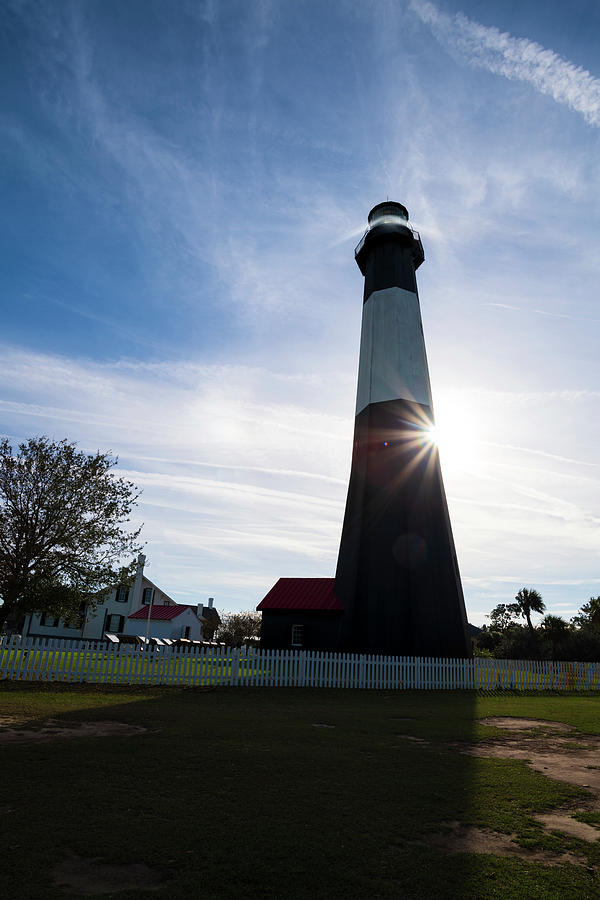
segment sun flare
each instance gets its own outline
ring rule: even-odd
[[[429,441],[437,446],[442,466],[444,470],[473,469],[477,464],[479,441],[479,422],[474,414],[474,410],[470,408],[461,395],[455,393],[441,396],[436,404],[436,423],[428,430],[427,434]]]
[[[437,445],[438,441],[438,431],[436,426],[433,425],[425,431],[425,438],[429,443]]]

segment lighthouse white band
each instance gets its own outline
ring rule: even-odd
[[[415,293],[396,286],[371,293],[363,308],[356,415],[372,403],[398,399],[410,400],[428,406],[432,405],[426,354],[418,298]]]

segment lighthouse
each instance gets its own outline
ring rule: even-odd
[[[434,415],[415,271],[425,259],[420,237],[409,225],[408,212],[402,204],[390,201],[376,205],[368,215],[368,227],[354,254],[365,280],[355,424],[351,471],[335,580],[335,595],[345,611],[340,619],[339,649],[370,654],[463,657],[470,655],[466,612],[437,449],[433,435]]]

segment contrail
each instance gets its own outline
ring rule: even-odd
[[[471,64],[507,78],[528,83],[544,94],[580,113],[589,124],[600,127],[600,79],[596,78],[587,70],[563,58],[553,51],[525,38],[517,38],[494,27],[485,26],[468,18],[464,14],[448,15],[426,0],[411,0],[410,7],[425,25],[429,25],[439,42]]]

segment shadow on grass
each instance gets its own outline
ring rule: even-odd
[[[438,897],[467,898],[499,896],[497,879],[513,871],[515,888],[503,881],[502,896],[557,896],[550,893],[526,894],[516,892],[539,867],[492,857],[442,853],[428,845],[428,837],[453,821],[476,824],[485,820],[485,808],[511,792],[502,776],[524,769],[495,770],[495,761],[465,756],[448,746],[451,741],[468,742],[477,737],[475,693],[373,692],[315,689],[222,688],[216,690],[12,685],[0,691],[2,713],[18,704],[37,718],[67,722],[109,719],[144,727],[147,732],[127,738],[83,738],[3,747],[2,808],[10,827],[12,851],[2,874],[8,896],[64,896],[51,882],[52,867],[68,853],[119,863],[143,863],[169,872],[169,881],[156,893],[170,897],[370,897]]]

